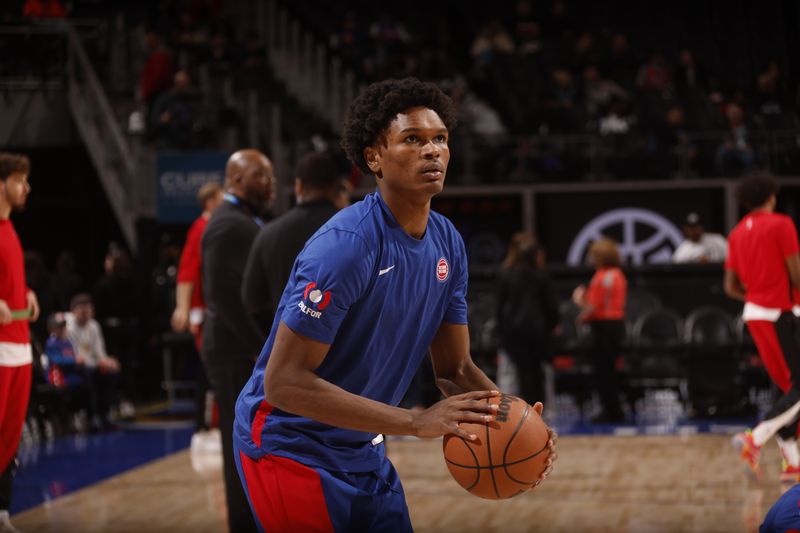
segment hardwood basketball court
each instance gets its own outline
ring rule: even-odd
[[[778,483],[779,455],[774,445],[766,447],[762,460],[765,468],[764,482],[747,481],[726,435],[695,435],[687,436],[563,436],[558,444],[559,458],[552,477],[534,491],[506,501],[485,501],[463,491],[450,477],[442,459],[441,441],[391,440],[389,454],[403,480],[413,524],[417,532],[631,532],[756,532],[767,510],[787,486]],[[225,530],[224,501],[220,471],[212,465],[202,474],[194,471],[189,451],[182,451],[13,516],[14,525],[24,532],[128,532],[153,531],[219,532]]]

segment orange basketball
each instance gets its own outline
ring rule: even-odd
[[[461,427],[478,437],[472,442],[452,434],[446,435],[443,441],[444,457],[451,475],[461,486],[476,496],[489,499],[504,499],[513,497],[531,488],[545,469],[549,454],[547,443],[549,439],[548,428],[537,412],[522,399],[507,394],[486,399],[490,403],[499,405],[495,420],[490,423],[461,423]]]

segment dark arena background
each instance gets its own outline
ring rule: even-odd
[[[791,0],[668,1],[506,0],[495,2],[343,2],[316,0],[3,0],[0,4],[0,150],[29,156],[31,190],[25,210],[10,216],[24,250],[27,285],[37,293],[42,315],[31,327],[34,362],[29,408],[17,456],[9,523],[20,531],[227,531],[217,415],[209,408],[212,430],[195,432],[196,391],[203,368],[191,334],[171,329],[180,254],[190,225],[200,214],[196,195],[203,184],[224,181],[226,160],[237,148],[258,148],[275,166],[275,198],[265,218],[271,221],[294,206],[295,163],[311,151],[331,155],[349,202],[375,192],[375,177],[358,172],[339,145],[347,108],[372,81],[411,76],[434,83],[454,101],[459,123],[448,139],[451,155],[444,191],[432,200],[432,208],[450,219],[464,239],[469,260],[469,322],[472,358],[506,393],[519,393],[520,374],[502,341],[498,273],[519,232],[537,244],[537,267],[551,282],[559,315],[546,342],[528,346],[542,384],[545,421],[559,433],[558,458],[551,476],[538,488],[506,501],[481,500],[460,488],[448,475],[439,440],[387,436],[387,452],[402,478],[415,531],[757,532],[770,507],[800,479],[786,474],[780,448],[769,442],[762,451],[760,477],[748,475],[731,438],[762,420],[780,393],[769,377],[742,316],[742,303],[725,295],[723,256],[675,254],[693,230],[726,237],[747,212],[736,203],[737,182],[748,175],[772,176],[779,185],[776,212],[800,218],[800,4]],[[46,350],[49,317],[66,311],[76,293],[89,293],[109,354],[121,361],[108,422],[98,425],[81,399],[55,377]],[[623,341],[607,377],[598,377],[591,333],[572,292],[593,278],[589,249],[604,236],[616,240],[627,285]],[[429,363],[422,365],[402,406],[419,411],[441,400]],[[610,417],[598,392],[608,377],[621,412]]]

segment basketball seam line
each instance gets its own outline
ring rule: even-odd
[[[494,474],[491,446],[491,440],[489,434],[490,427],[488,423],[485,423],[487,448],[488,462],[489,471],[494,489],[498,499],[500,496],[496,481]],[[486,401],[487,405],[490,404],[490,398],[487,398]]]
[[[476,454],[467,441],[463,439],[460,440],[464,443],[471,454],[472,455],[476,465],[480,465]],[[479,483],[480,479],[481,472],[479,469],[477,472],[477,478],[473,484],[466,488],[468,491],[475,487]],[[445,458],[446,461],[450,461],[446,457]]]
[[[520,481],[509,473],[506,461],[508,450],[511,444],[521,428],[529,413],[530,405],[526,402],[525,410],[520,420],[511,437],[506,444],[503,455],[503,469],[508,478],[517,483],[523,485],[531,485],[536,481],[528,482]]]
[[[487,469],[502,468],[508,466],[512,466],[524,462],[533,458],[537,456],[548,448],[546,443],[543,448],[529,456],[509,463],[504,463],[495,465],[487,466],[471,466],[457,463],[445,458],[446,462],[450,464],[461,468],[472,469]]]

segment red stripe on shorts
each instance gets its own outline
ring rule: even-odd
[[[784,353],[780,344],[775,327],[775,323],[767,321],[755,320],[745,322],[759,353],[761,359],[772,381],[785,393],[789,391],[792,387],[790,370],[786,362]]]
[[[240,451],[241,466],[251,505],[258,520],[264,530],[270,533],[311,532],[318,533],[333,533],[334,529],[328,512],[320,478],[318,472],[291,459],[269,455],[263,457],[256,462]]]
[[[261,403],[254,417],[251,429],[251,437],[256,447],[260,447],[262,442],[262,434],[263,428],[266,422],[266,419],[274,407],[264,400]]]

